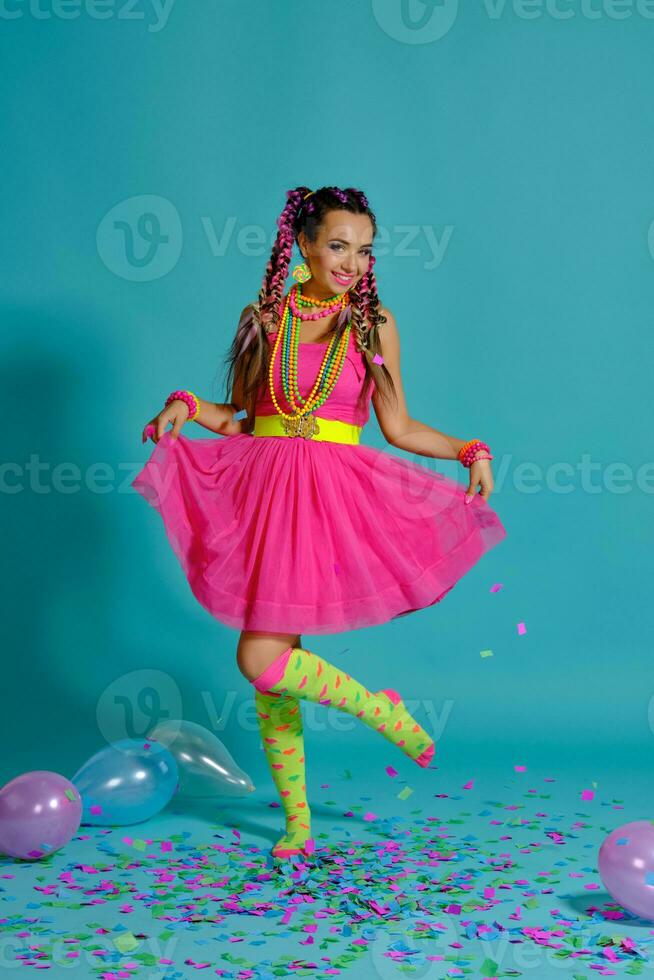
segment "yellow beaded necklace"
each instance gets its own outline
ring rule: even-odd
[[[290,304],[290,291],[284,303],[280,326],[274,345],[269,368],[269,384],[272,401],[278,414],[282,416],[282,424],[287,435],[308,438],[320,432],[316,417],[312,413],[326,401],[338,380],[344,365],[352,323],[348,323],[339,340],[333,335],[326,350],[315,384],[307,399],[300,394],[297,384],[297,374],[300,318],[293,315]],[[274,390],[274,364],[280,344],[284,347],[281,362],[281,378],[286,399],[293,409],[293,414],[286,413],[281,409]],[[341,298],[341,311],[349,301],[349,293],[344,293]]]

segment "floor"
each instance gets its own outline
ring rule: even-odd
[[[117,978],[182,978],[205,974],[244,980],[291,976],[393,978],[406,974],[421,978],[571,977],[638,975],[654,967],[654,922],[634,917],[610,899],[597,869],[598,848],[606,835],[617,826],[651,815],[653,793],[646,772],[573,762],[572,753],[552,752],[549,768],[541,766],[549,754],[542,746],[538,762],[516,772],[515,761],[496,753],[492,761],[476,767],[474,750],[435,757],[432,767],[421,770],[392,745],[361,737],[340,754],[321,745],[312,750],[310,797],[317,850],[311,862],[274,862],[268,851],[282,829],[281,815],[262,753],[249,770],[257,790],[246,798],[187,802],[177,799],[148,823],[114,828],[84,826],[62,850],[36,863],[0,858],[0,965],[6,970],[26,967],[63,976]]]

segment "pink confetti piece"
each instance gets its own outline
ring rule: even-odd
[[[90,815],[102,815],[103,811],[102,806],[98,804],[95,804],[90,807]]]
[[[384,360],[382,356],[378,354],[374,354],[376,355],[373,358],[373,363],[379,364],[383,364]]]
[[[593,800],[595,795],[593,790],[586,789],[582,791],[581,796],[581,800]]]
[[[392,765],[388,765],[385,770],[386,774],[392,777],[398,776],[398,772]]]
[[[468,783],[464,784],[462,788],[466,790],[472,789],[473,788],[474,780],[470,780]]]
[[[515,765],[513,769],[517,772],[526,772],[527,767],[523,765]]]
[[[364,815],[363,819],[366,821],[373,821],[378,819],[377,815],[371,812],[368,812]]]
[[[517,624],[518,635],[524,635],[527,631],[524,622],[522,622]]]
[[[490,591],[491,593],[495,593],[499,591],[503,586],[502,583],[496,583],[491,586]]]

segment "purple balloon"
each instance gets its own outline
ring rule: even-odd
[[[654,920],[654,823],[647,820],[629,822],[619,827],[606,837],[600,848],[598,864],[601,878],[607,890],[615,901],[634,914],[649,920]]]
[[[29,771],[14,778],[0,789],[0,851],[10,856],[25,859],[38,859],[56,851],[66,844],[79,828],[82,814],[82,802],[77,788],[64,776],[52,771]]]

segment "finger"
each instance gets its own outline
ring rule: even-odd
[[[488,499],[492,491],[492,485],[487,482],[489,481],[483,481],[481,484],[481,491],[480,495],[486,502]]]

